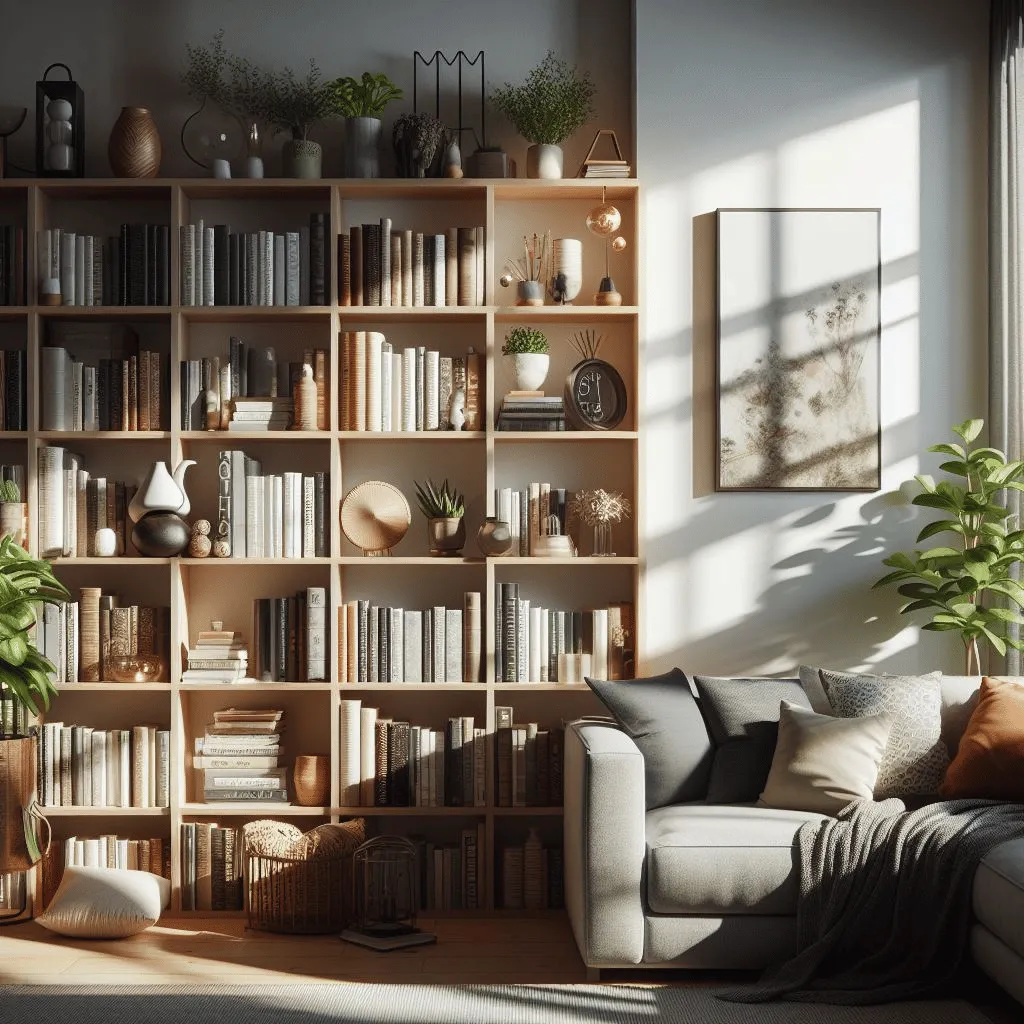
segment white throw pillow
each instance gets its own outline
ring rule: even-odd
[[[61,935],[79,938],[124,938],[145,930],[159,920],[161,912],[169,903],[171,888],[169,880],[146,871],[91,867],[66,867],[57,892],[46,910],[35,920],[44,927]]]

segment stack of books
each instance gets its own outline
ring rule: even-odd
[[[586,161],[581,177],[590,179],[629,178],[631,171],[630,165],[624,160],[597,160],[591,159]]]
[[[540,729],[536,721],[523,725],[514,723],[514,712],[511,706],[499,706],[495,708],[496,717],[495,754],[495,804],[500,807],[562,806],[562,768],[563,728]]]
[[[341,704],[340,760],[341,764],[341,801],[346,808],[362,806],[481,807],[486,804],[486,730],[475,726],[473,716],[450,717],[442,730],[382,717],[377,708],[363,707],[359,699],[342,699]]]
[[[498,414],[496,427],[497,431],[564,431],[566,427],[564,401],[563,397],[545,396],[542,392],[510,391],[503,398],[501,407]]]
[[[203,822],[187,822],[181,824],[181,893],[183,910],[239,910],[243,908],[243,891],[241,863],[242,838],[240,829]]]
[[[245,681],[248,677],[248,651],[241,633],[228,630],[199,631],[195,646],[187,651],[187,667],[182,676],[182,682],[212,682],[229,683]]]
[[[240,709],[228,708],[214,713],[214,721],[208,724],[204,738],[196,740],[196,755],[194,765],[202,774],[204,802],[260,802],[287,803],[287,768],[276,765],[280,750],[280,733],[283,711],[278,709]]]
[[[228,425],[228,431],[258,431],[287,430],[292,426],[294,414],[294,402],[292,398],[284,397],[271,397],[267,398],[236,398],[231,401],[231,419]]]
[[[342,398],[341,428],[345,430],[377,432],[402,432],[448,430],[451,400],[455,391],[461,390],[465,399],[465,431],[481,430],[482,367],[481,355],[470,348],[465,356],[448,357],[422,346],[408,346],[399,351],[378,331],[347,331],[342,334],[341,371],[344,387]]]
[[[236,233],[226,224],[208,225],[202,220],[181,227],[181,304],[187,306],[236,305],[245,306],[293,306],[326,305],[328,300],[326,284],[328,277],[326,242],[327,214],[312,213],[308,225],[283,233],[265,230]]]

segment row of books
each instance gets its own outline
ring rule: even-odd
[[[541,536],[567,535],[567,508],[573,493],[564,488],[552,487],[548,482],[532,482],[525,488],[501,487],[494,490],[494,507],[497,518],[509,524],[513,543],[508,555],[525,557],[537,554],[536,539]]]
[[[419,895],[419,909],[423,911],[473,910],[482,909],[486,904],[488,870],[484,824],[480,824],[460,830],[458,844],[438,844],[419,837],[412,839],[416,846]]]
[[[39,743],[38,770],[38,789],[41,805],[49,806],[135,807],[169,807],[169,731],[153,725],[137,725],[129,729],[100,730],[88,726],[66,725],[58,721],[34,727]]]
[[[42,446],[38,449],[39,533],[39,555],[45,558],[95,556],[95,533],[102,528],[114,529],[117,539],[117,555],[133,552],[130,542],[131,526],[126,511],[137,489],[136,485],[101,477],[92,477],[84,467],[83,457],[60,446]]]
[[[270,230],[235,232],[226,224],[209,225],[202,220],[181,227],[181,306],[302,306],[327,304],[328,256],[326,243],[327,214],[314,212],[310,215],[309,224],[283,233]]]
[[[163,430],[163,382],[165,377],[164,358],[158,351],[146,350],[122,359],[100,358],[96,366],[74,359],[64,347],[44,346],[41,351],[40,367],[41,395],[40,426],[42,430],[65,431],[129,430]]]
[[[481,807],[486,805],[486,730],[474,726],[474,716],[451,717],[441,730],[381,716],[377,708],[363,707],[360,700],[342,699],[341,704],[340,732],[341,802],[346,807],[370,806]]]
[[[460,390],[464,399],[465,430],[482,430],[481,403],[482,392],[481,355],[470,348],[465,356],[448,357],[422,346],[409,346],[397,352],[380,331],[347,331],[342,333],[341,372],[343,381],[341,427],[346,430],[380,432],[448,430],[453,395]]]
[[[340,680],[344,683],[404,683],[481,682],[482,658],[482,598],[480,592],[465,592],[463,608],[434,607],[422,610],[373,605],[369,600],[350,600],[338,610],[338,659]]]
[[[204,736],[196,739],[193,765],[199,773],[204,801],[238,803],[257,801],[284,804],[288,802],[287,783],[287,769],[276,765],[280,752],[280,734],[284,712],[280,709],[242,709],[228,708],[214,712],[214,721],[207,725]],[[274,766],[250,765],[251,758],[274,757]]]
[[[81,837],[73,835],[65,838],[62,843],[63,866],[105,867],[119,869],[148,871],[170,879],[170,844],[161,837],[143,839],[120,837],[111,833],[93,837]]]
[[[186,822],[181,824],[181,887],[182,909],[199,911],[240,910],[244,907],[243,873],[241,865],[243,846],[241,830],[234,827],[205,822]]]
[[[355,225],[337,237],[339,305],[428,307],[483,305],[485,292],[485,232],[482,226],[449,228],[446,232],[434,234],[404,230],[393,230],[392,218],[381,218],[379,223]]]
[[[564,905],[563,869],[564,865],[563,849],[559,846],[543,846],[534,829],[524,845],[507,845],[500,849],[501,877],[500,904],[503,909],[516,910],[561,909]]]
[[[224,428],[239,430],[272,429],[289,429],[293,420],[291,403],[304,364],[311,366],[317,391],[317,429],[327,429],[328,368],[329,354],[326,349],[305,349],[301,361],[291,361],[279,368],[275,353],[264,346],[252,346],[236,336],[230,336],[227,356],[186,360],[180,363],[181,423],[184,430],[200,430]],[[271,399],[279,400],[269,406],[264,402],[239,402],[240,399]],[[211,404],[219,416],[211,423],[209,414]],[[279,380],[279,370],[287,372],[284,380]],[[271,413],[278,413],[277,422],[271,422]]]
[[[562,806],[563,729],[559,728],[540,729],[537,723],[515,724],[513,707],[498,705],[495,709],[495,805],[501,807]]]
[[[232,557],[310,558],[328,556],[327,511],[329,488],[327,474],[320,472],[309,475],[293,472],[264,474],[262,463],[240,450],[223,450],[219,452],[218,475],[218,509],[216,537],[228,542]]]
[[[26,735],[29,727],[29,715],[26,707],[23,702],[14,698],[13,694],[5,684],[0,683],[0,740],[5,739],[22,737]]]
[[[27,398],[27,368],[25,351],[18,349],[0,349],[0,430],[28,430]]]
[[[66,306],[170,306],[170,230],[167,224],[121,224],[118,235],[106,237],[74,232],[59,228],[41,229],[37,235],[39,273],[41,280],[59,281],[61,303]]]
[[[21,306],[26,304],[25,265],[26,261],[24,228],[19,225],[5,224],[0,226],[0,306]]]
[[[171,610],[165,606],[120,605],[117,595],[105,594],[97,587],[82,587],[79,601],[44,605],[36,626],[35,642],[37,647],[56,668],[54,680],[57,684],[107,680],[111,659],[137,655],[167,655]]]
[[[566,430],[564,399],[561,397],[511,392],[504,396],[496,420],[496,429],[500,432],[557,432]]]
[[[634,658],[633,607],[629,602],[614,603],[605,608],[576,611],[555,610],[534,604],[520,596],[519,584],[502,582],[495,585],[495,678],[504,682],[582,682],[584,674],[601,679],[631,678]]]
[[[253,602],[255,664],[252,668],[254,678],[260,681],[275,682],[301,682],[324,681],[328,679],[326,654],[328,641],[326,619],[327,593],[325,587],[308,587],[293,595],[258,599]]]

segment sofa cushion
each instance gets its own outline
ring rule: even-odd
[[[634,741],[644,757],[645,803],[647,809],[704,798],[706,793],[712,757],[712,746],[702,717],[685,675],[677,668],[663,675],[643,679],[608,681],[586,678],[586,682],[607,708],[620,726]]]
[[[1024,688],[1012,682],[986,676],[982,679],[978,701],[965,730],[956,755],[946,773],[940,792],[946,799],[967,798],[985,798],[1016,801],[1024,800]]]
[[[649,910],[662,914],[727,914],[782,915],[795,914],[799,887],[796,833],[803,823],[824,820],[820,814],[739,805],[688,804],[662,808],[646,814],[646,893]]]
[[[922,676],[848,674],[822,670],[821,677],[835,714],[841,717],[852,718],[886,713],[892,716],[892,725],[886,749],[880,765],[874,794],[876,799],[914,795],[932,795],[937,793],[949,761],[949,753],[941,737],[941,696],[940,673],[936,672]]]
[[[885,750],[892,719],[886,714],[850,719],[818,714],[782,701],[778,740],[767,783],[758,803],[764,806],[835,814],[854,799],[871,800],[878,772],[878,767]]]
[[[694,681],[715,749],[706,798],[711,803],[739,803],[756,801],[765,786],[776,744],[780,704],[784,700],[809,709],[809,701],[798,679],[754,678],[725,678],[697,675]]]
[[[820,714],[832,714],[832,708],[821,680],[821,668],[800,665],[798,669],[798,675],[802,686],[810,702],[812,710]]]
[[[1024,836],[995,846],[982,860],[975,875],[973,890],[973,909],[978,920],[1017,954],[1024,957]]]

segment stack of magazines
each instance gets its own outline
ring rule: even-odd
[[[510,391],[504,397],[498,414],[496,427],[498,431],[564,431],[566,427],[563,398],[558,396],[546,396],[542,392]]]
[[[283,711],[275,709],[228,709],[214,712],[214,722],[208,725],[204,737],[196,740],[194,767],[201,772],[205,802],[262,802],[287,803],[287,768],[278,766],[280,751],[280,730]]]

